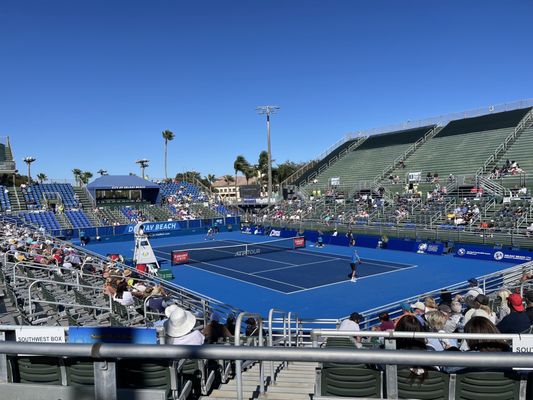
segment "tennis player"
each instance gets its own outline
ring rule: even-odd
[[[205,240],[215,240],[214,233],[214,232],[213,228],[209,228],[207,232],[207,234],[205,238]]]
[[[356,282],[357,280],[357,273],[356,275],[357,268],[362,262],[360,257],[356,249],[354,249],[352,255],[350,265],[352,271],[349,275],[351,282]]]

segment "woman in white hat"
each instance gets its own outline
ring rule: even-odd
[[[166,333],[165,344],[172,344],[195,345],[202,345],[205,339],[204,335],[198,330],[191,330],[194,328],[196,321],[196,317],[190,312],[181,308],[176,305],[170,305],[165,310],[165,314],[168,318],[164,323]]]

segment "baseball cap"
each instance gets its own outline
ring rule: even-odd
[[[411,305],[411,307],[414,311],[414,309],[418,309],[422,311],[425,311],[425,304],[419,301]]]
[[[400,306],[402,310],[407,311],[411,311],[411,307],[410,304],[404,302],[403,304],[402,302]]]
[[[468,281],[468,283],[474,286],[477,286],[478,284],[478,280],[475,278],[470,278]]]
[[[512,293],[508,298],[508,302],[509,304],[515,311],[520,312],[524,311],[524,306],[522,301],[522,297],[518,294],[516,293]]]
[[[488,306],[489,304],[489,300],[488,296],[482,294],[478,294],[480,295],[476,296],[475,301],[483,305]]]

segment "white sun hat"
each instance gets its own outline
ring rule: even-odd
[[[175,305],[170,305],[165,311],[165,315],[168,308],[172,308],[170,315],[164,325],[167,335],[171,337],[180,337],[185,335],[191,331],[194,326],[196,322],[196,317],[192,313],[181,308]]]

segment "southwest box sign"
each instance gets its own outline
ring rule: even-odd
[[[65,343],[65,332],[64,328],[60,327],[20,327],[15,330],[16,342],[37,343]]]
[[[172,252],[172,264],[183,264],[188,262],[189,260],[189,253],[185,251],[176,251]]]

